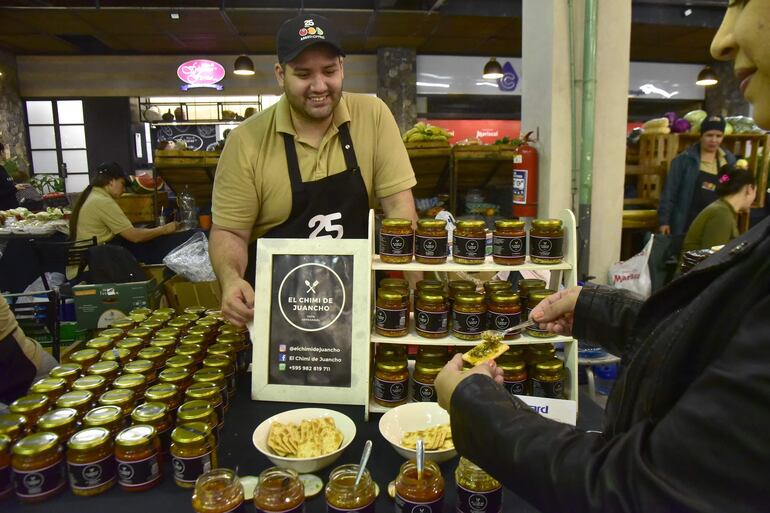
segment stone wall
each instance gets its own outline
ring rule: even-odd
[[[416,91],[416,50],[412,48],[379,48],[377,54],[377,89],[378,95],[386,104],[393,114],[401,132],[404,132],[413,126],[417,118]]]
[[[21,101],[19,92],[16,55],[0,50],[0,92],[0,140],[6,147],[6,157],[20,156],[20,170],[28,171],[26,160],[28,156],[27,145],[27,139]]]

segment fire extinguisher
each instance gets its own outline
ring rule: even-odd
[[[515,148],[513,159],[513,216],[518,217],[536,217],[537,213],[538,185],[538,159],[537,150],[529,143],[532,132],[528,132],[523,138],[522,143]]]

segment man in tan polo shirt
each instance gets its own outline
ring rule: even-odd
[[[210,251],[212,263],[223,290],[222,310],[227,319],[239,325],[248,324],[253,317],[255,240],[261,237],[292,238],[367,238],[368,209],[379,201],[387,216],[417,220],[411,189],[417,182],[393,116],[382,101],[372,96],[342,92],[344,69],[339,34],[330,21],[320,16],[306,13],[284,22],[277,36],[276,80],[285,93],[277,104],[248,119],[231,132],[219,162],[214,183]]]

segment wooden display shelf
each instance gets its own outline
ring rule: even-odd
[[[528,256],[525,264],[515,266],[498,264],[494,263],[492,256],[487,256],[483,264],[474,265],[460,264],[453,262],[450,256],[446,264],[425,264],[414,261],[404,264],[391,264],[382,262],[379,255],[374,255],[373,258],[372,268],[376,270],[428,271],[461,271],[465,272],[494,271],[547,270],[568,270],[573,268],[569,262],[562,262],[558,264],[546,265],[535,264],[530,262]]]
[[[512,188],[512,168],[515,146],[511,145],[469,145],[459,146],[455,145],[452,150],[452,167],[450,177],[450,211],[458,212],[458,193],[476,188],[482,189],[488,186],[499,186],[508,189]]]
[[[412,167],[414,171],[417,184],[412,190],[414,197],[431,197],[443,192],[448,192],[448,182],[451,164],[451,148],[448,143],[435,141],[405,143]]]
[[[451,335],[439,338],[428,338],[417,335],[413,322],[410,322],[410,329],[407,335],[400,337],[388,337],[380,335],[373,330],[370,338],[371,342],[383,344],[399,344],[414,345],[437,346],[455,346],[472,347],[479,344],[481,340],[463,340]],[[558,336],[546,338],[537,338],[523,333],[519,338],[501,341],[508,345],[526,345],[552,343],[571,343],[574,339],[564,336]]]
[[[119,197],[116,201],[128,218],[133,223],[150,223],[155,222],[163,207],[167,201],[167,192],[161,191],[155,194],[151,193],[140,194],[130,193],[125,193]]]
[[[194,197],[197,207],[210,208],[214,177],[219,158],[221,152],[179,150],[156,150],[154,157],[154,173],[161,176],[168,185],[177,195],[186,189]]]

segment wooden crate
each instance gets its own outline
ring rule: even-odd
[[[448,143],[444,142],[427,141],[423,142],[405,143],[410,160],[418,183],[413,189],[413,193],[416,198],[432,197],[443,192],[448,192],[448,186],[451,163],[451,148]]]
[[[477,188],[482,189],[488,186],[495,186],[512,189],[512,171],[514,151],[516,147],[512,145],[457,145],[452,148],[452,169],[450,187],[450,210],[457,211],[458,205],[457,195],[467,190]]]
[[[197,207],[210,208],[214,177],[219,158],[220,152],[180,150],[156,150],[154,157],[154,167],[157,174],[161,176],[170,188],[177,194],[186,190],[194,197]]]
[[[126,193],[116,200],[118,204],[132,223],[151,223],[155,222],[167,200],[167,193],[162,191],[157,193],[157,201],[156,206],[157,210],[154,210],[154,194],[150,193],[140,194]]]

